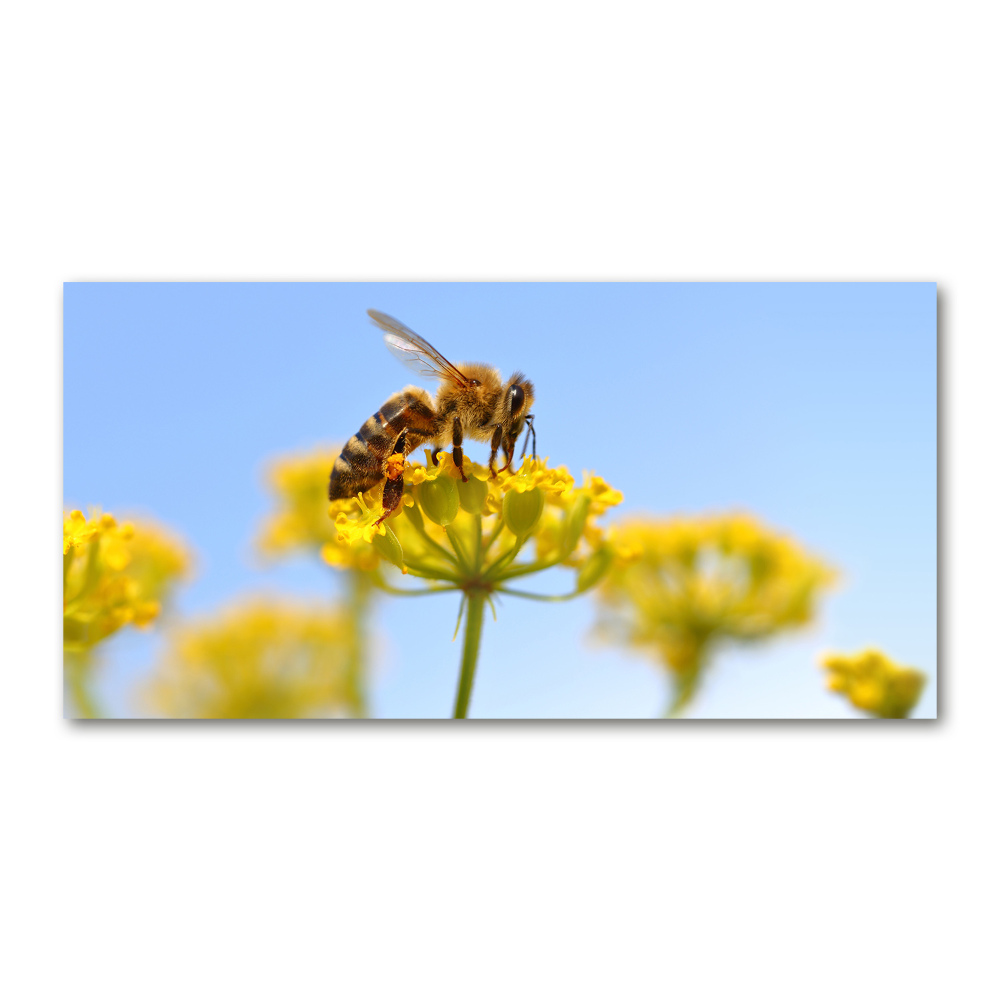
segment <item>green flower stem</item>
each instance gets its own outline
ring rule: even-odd
[[[546,570],[561,565],[558,559],[547,561],[538,561],[530,563],[510,566],[513,556],[509,559],[502,557],[506,560],[501,567],[501,559],[490,568],[489,579],[495,579],[499,578],[505,580]]]
[[[470,588],[466,593],[467,602],[465,635],[460,677],[453,718],[466,718],[477,664],[487,592],[479,588]]]
[[[475,568],[464,549],[457,532],[449,525],[444,529],[458,559],[461,570],[467,576],[471,575]]]
[[[64,655],[64,676],[78,718],[89,719],[98,719],[102,717],[102,712],[90,689],[91,660],[85,653],[74,654],[67,652]]]
[[[496,514],[497,521],[490,535],[482,549],[483,559],[499,537],[504,527],[504,523],[501,514]]]
[[[447,592],[454,592],[462,589],[457,586],[414,588],[407,589],[394,587],[377,578],[374,581],[374,585],[383,592],[398,596],[422,596],[428,594]]]
[[[539,601],[554,602],[566,601],[578,597],[582,592],[577,590],[564,595],[543,595],[502,587],[496,587],[497,592],[512,596],[520,597]]]
[[[680,674],[673,673],[673,689],[666,709],[663,714],[663,718],[674,719],[682,717],[688,707],[694,698],[700,683],[707,657],[705,644],[690,667]]]
[[[407,574],[420,578],[438,580],[446,580],[457,585],[462,583],[462,578],[452,573],[441,568],[433,567],[416,562],[409,558],[406,558],[405,562]]]
[[[498,557],[496,561],[486,569],[485,579],[493,581],[501,577],[505,578],[513,573],[508,574],[507,568],[517,556],[528,539],[529,535],[525,535],[518,538],[513,546],[500,556]]]
[[[370,611],[372,582],[369,574],[356,569],[350,571],[348,579],[348,607],[349,613],[348,666],[347,675],[351,702],[360,717],[366,717],[368,713],[367,698],[364,681],[368,656],[367,625]]]
[[[444,557],[455,567],[459,569],[459,564],[454,553],[449,551],[433,539],[429,534],[421,520],[412,522],[428,545],[434,550]]]

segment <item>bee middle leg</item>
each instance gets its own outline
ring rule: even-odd
[[[382,500],[383,514],[374,524],[379,525],[394,512],[399,505],[403,494],[404,485],[402,463],[396,469],[390,461],[386,480],[383,489]],[[400,455],[404,457],[407,453],[407,431],[405,427],[397,439],[391,456]]]
[[[509,435],[502,440],[502,447],[505,459],[505,463],[500,470],[502,472],[509,469],[513,460],[516,441]]]
[[[497,477],[497,471],[495,467],[496,456],[501,444],[502,438],[502,428],[498,425],[493,433],[491,441],[491,450],[489,462],[489,469],[493,478]]]
[[[469,480],[464,472],[463,463],[463,451],[462,446],[463,436],[461,423],[457,415],[453,421],[453,430],[452,435],[453,449],[452,454],[454,462],[461,474],[463,483]]]

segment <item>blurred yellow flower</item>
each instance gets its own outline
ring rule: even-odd
[[[64,557],[73,549],[84,545],[99,531],[99,525],[91,523],[81,511],[75,510],[64,516]]]
[[[337,530],[328,515],[328,484],[333,463],[340,451],[340,447],[321,445],[308,452],[279,458],[270,463],[267,470],[267,483],[276,503],[276,508],[263,523],[256,542],[258,550],[270,557],[284,556],[295,552],[320,553],[329,564],[345,569],[373,570],[380,560],[369,544],[336,544]]]
[[[168,651],[141,695],[144,706],[156,714],[172,718],[211,719],[311,718],[359,715],[364,712],[359,678],[351,668],[352,620],[346,610],[259,598],[234,605],[214,617],[179,626],[170,634]]]
[[[125,625],[132,624],[142,627],[156,618],[175,584],[190,570],[190,556],[183,544],[162,527],[151,522],[119,524],[112,515],[95,513],[88,519],[79,511],[73,511],[64,517],[64,648],[71,652],[84,652]]]
[[[829,690],[842,694],[858,709],[881,718],[907,718],[917,704],[926,682],[926,675],[917,669],[898,665],[877,649],[869,649],[853,656],[842,654],[827,654],[821,658],[821,666],[829,672],[827,683]]]
[[[793,539],[775,532],[747,514],[626,520],[610,537],[617,556],[598,593],[603,608],[597,631],[606,638],[651,654],[673,674],[675,694],[668,714],[678,714],[693,698],[712,650],[722,641],[753,642],[811,622],[817,599],[833,582],[836,574],[826,563],[805,551]]]
[[[280,555],[296,549],[317,550],[334,535],[326,512],[328,504],[327,491],[331,469],[340,449],[335,446],[323,445],[305,453],[285,456],[271,461],[266,470],[267,485],[276,502],[276,508],[265,521],[257,539],[258,548],[267,555]]]
[[[64,661],[66,686],[79,716],[94,717],[100,713],[90,689],[95,666],[93,650],[99,643],[126,625],[145,627],[157,617],[177,582],[189,572],[190,556],[182,543],[162,527],[149,522],[119,524],[111,514],[95,512],[88,518],[79,510],[64,515]]]

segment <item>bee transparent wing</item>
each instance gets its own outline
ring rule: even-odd
[[[368,313],[374,323],[384,331],[384,340],[390,351],[410,369],[423,376],[440,378],[462,386],[468,385],[468,379],[423,338],[394,318],[376,310],[369,308]]]

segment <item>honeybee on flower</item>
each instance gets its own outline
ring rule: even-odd
[[[329,479],[329,501],[353,497],[382,482],[380,521],[396,510],[403,492],[402,471],[405,457],[424,444],[432,444],[431,463],[437,465],[442,449],[450,440],[453,460],[463,482],[467,482],[462,444],[465,438],[490,442],[489,470],[496,477],[495,456],[502,447],[506,460],[501,472],[510,468],[517,439],[526,425],[533,436],[533,384],[518,370],[504,383],[498,369],[479,363],[453,364],[424,339],[396,319],[376,310],[367,310],[373,322],[383,330],[387,347],[405,364],[419,374],[441,380],[435,400],[422,388],[410,385],[389,398],[349,440],[334,463]]]

